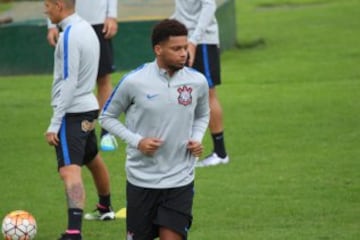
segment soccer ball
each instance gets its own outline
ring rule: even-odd
[[[35,219],[30,213],[22,210],[17,210],[12,212],[11,212],[4,217],[2,224],[2,233],[4,237],[5,240],[33,240],[37,232],[37,227]]]

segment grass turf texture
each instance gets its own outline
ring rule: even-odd
[[[360,48],[358,42],[360,35],[360,2],[355,0],[341,1],[306,1],[245,0],[236,2],[239,48],[222,54],[222,67],[223,85],[217,90],[223,106],[226,131],[226,143],[231,160],[230,164],[197,170],[196,191],[194,210],[194,220],[189,239],[217,239],[271,240],[285,239],[354,240],[360,238],[360,181],[360,124],[360,81]],[[49,103],[51,76],[0,77],[0,119],[2,126],[0,141],[1,158],[0,171],[2,179],[0,199],[0,217],[15,209],[28,210],[36,217],[39,229],[37,240],[55,239],[66,226],[66,209],[62,183],[57,175],[53,149],[47,146],[43,136],[51,114]],[[113,206],[117,210],[124,205],[124,144],[120,144],[120,149],[116,152],[103,154],[110,170],[113,193]],[[106,223],[84,221],[84,237],[89,240],[125,238],[125,221],[120,220]],[[87,194],[86,211],[91,211],[96,201],[96,197],[89,173],[84,171]],[[211,152],[211,141],[208,134],[205,139],[207,153]],[[115,74],[114,84],[121,74]]]

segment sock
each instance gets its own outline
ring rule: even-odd
[[[98,207],[100,211],[104,210],[104,212],[107,212],[109,209],[111,205],[111,199],[110,194],[106,195],[99,195],[99,202]]]
[[[102,127],[101,130],[100,137],[102,137],[108,133],[109,132],[104,129]]]
[[[216,133],[212,134],[213,143],[214,147],[214,151],[219,157],[224,158],[227,156],[226,149],[225,151],[224,137],[224,133],[222,132],[218,133]]]
[[[83,214],[83,210],[78,208],[69,208],[68,211],[68,229],[66,232],[66,233],[71,234],[79,234],[81,233],[82,221]]]
[[[67,229],[65,233],[68,234],[72,235],[73,234],[80,234],[82,233],[78,230],[72,230],[68,229],[68,231]]]

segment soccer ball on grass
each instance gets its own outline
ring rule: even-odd
[[[33,240],[37,232],[37,227],[35,218],[28,212],[21,210],[17,210],[11,212],[4,217],[2,224],[2,233],[4,237],[5,240]]]

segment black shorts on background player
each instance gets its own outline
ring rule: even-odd
[[[100,44],[100,58],[99,63],[98,78],[110,73],[112,73],[115,71],[114,58],[113,48],[111,39],[105,39],[104,37],[104,33],[102,32],[104,25],[105,24],[99,24],[97,25],[92,25],[98,37]]]
[[[196,48],[196,53],[193,65],[192,67],[200,72],[204,74],[208,82],[210,88],[221,84],[220,65],[220,50],[217,44],[199,44]]]

